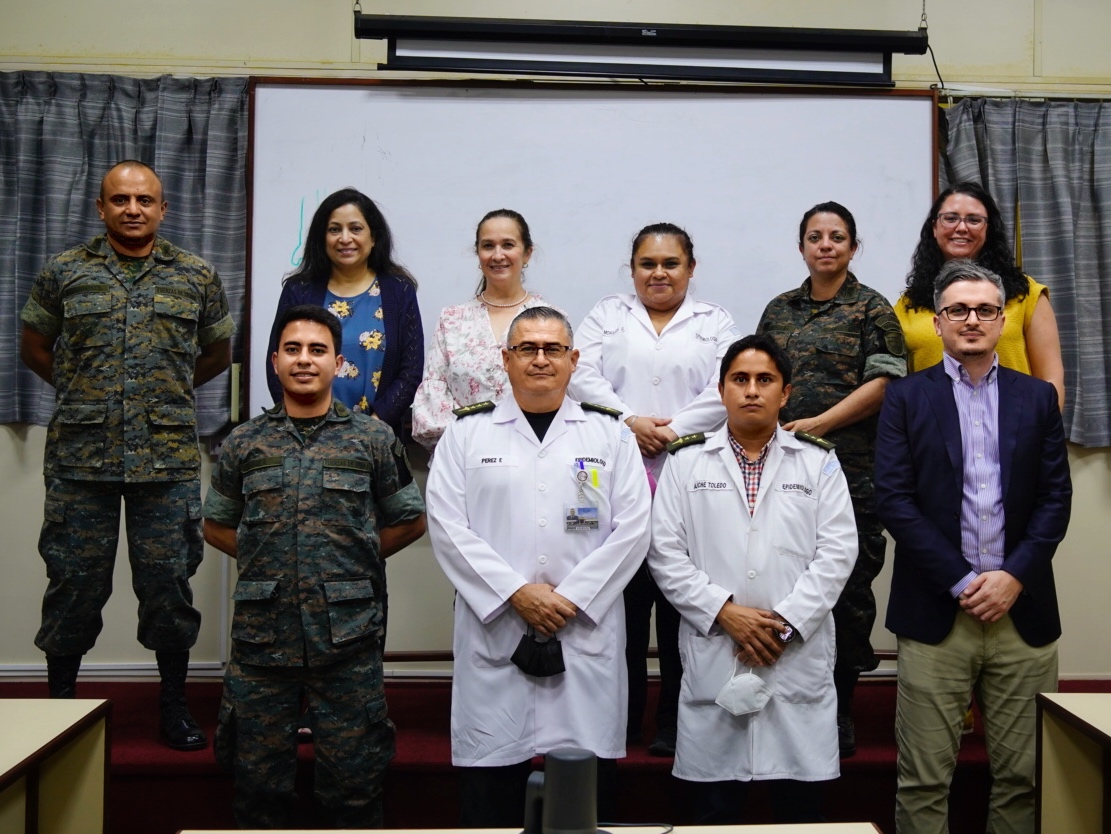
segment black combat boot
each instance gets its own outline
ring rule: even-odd
[[[53,699],[74,699],[76,694],[76,680],[83,655],[46,655],[48,675],[48,683],[49,697]]]
[[[187,709],[184,687],[188,669],[189,652],[169,652],[157,651],[156,657],[161,679],[160,706],[161,717],[160,722],[161,738],[171,748],[183,751],[201,750],[207,746],[207,738]]]

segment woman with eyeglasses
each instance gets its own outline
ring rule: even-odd
[[[717,390],[719,364],[729,345],[740,336],[730,314],[718,305],[696,299],[689,290],[696,264],[692,240],[685,230],[670,223],[657,223],[641,229],[632,241],[630,264],[634,292],[604,296],[586,317],[575,334],[580,360],[569,389],[573,398],[614,408],[636,438],[651,485],[665,463],[667,444],[683,435],[718,429],[727,417]],[[647,690],[647,657],[651,611],[656,605],[656,632],[660,658],[661,689],[656,716],[656,732],[648,752],[665,757],[674,754],[681,669],[678,647],[679,614],[664,598],[643,565],[625,591],[626,625],[626,659],[629,675],[628,741],[639,741]]]
[[[920,370],[942,361],[942,345],[933,327],[934,307],[934,281],[944,263],[957,258],[968,258],[1001,276],[1006,293],[1005,324],[996,349],[1001,365],[1048,381],[1056,387],[1060,407],[1065,406],[1064,371],[1057,325],[1047,287],[1024,275],[1015,264],[1000,211],[993,198],[978,183],[961,182],[943,191],[934,203],[924,224],[907,279],[907,288],[894,308],[903,329],[907,345],[909,371]]]
[[[424,374],[413,403],[413,437],[432,452],[447,426],[454,418],[454,409],[488,400],[497,402],[505,392],[509,381],[500,356],[509,325],[518,313],[527,308],[550,305],[535,292],[524,287],[523,272],[528,267],[534,248],[528,223],[520,213],[510,209],[497,209],[486,214],[476,227],[475,244],[481,275],[475,295],[461,304],[446,307],[441,313],[426,359]]]

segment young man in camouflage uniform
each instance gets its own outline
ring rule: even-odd
[[[785,428],[818,434],[834,444],[848,483],[857,526],[859,551],[855,567],[833,611],[836,628],[837,659],[833,677],[839,698],[837,715],[841,756],[855,754],[855,733],[851,716],[852,695],[860,672],[874,670],[878,664],[869,639],[877,611],[871,584],[884,565],[885,551],[883,528],[875,514],[872,478],[874,445],[877,417],[873,415],[826,433],[809,427],[807,419],[823,414],[868,383],[880,384],[907,374],[902,330],[888,302],[881,294],[865,286],[849,273],[833,298],[817,301],[811,298],[810,277],[799,288],[780,295],[767,305],[756,332],[770,334],[787,352],[794,367],[793,394],[780,415]]]
[[[234,594],[233,645],[215,743],[218,761],[236,775],[235,815],[243,828],[287,828],[293,804],[297,748],[296,731],[302,697],[306,694],[313,714],[316,751],[315,793],[337,828],[382,827],[382,779],[394,749],[394,727],[387,717],[382,674],[383,604],[387,595],[384,559],[420,537],[425,530],[424,505],[398,440],[384,421],[351,412],[331,395],[332,381],[344,358],[336,352],[342,341],[340,321],[324,308],[304,304],[286,311],[278,321],[279,344],[271,360],[283,389],[283,402],[234,430],[225,443],[205,503],[205,539],[238,560],[239,576]]]
[[[23,310],[22,359],[29,368],[56,388],[57,404],[48,429],[45,456],[46,501],[39,547],[49,578],[36,645],[47,654],[50,697],[72,699],[82,656],[92,648],[102,627],[101,611],[109,596],[118,537],[121,497],[125,506],[129,555],[139,608],[138,640],[155,652],[161,677],[161,732],[170,747],[189,751],[205,747],[208,741],[186,709],[184,690],[190,649],[197,639],[200,621],[188,582],[203,558],[199,478],[200,459],[195,426],[194,389],[228,367],[233,326],[220,278],[207,263],[156,235],[167,208],[157,174],[142,162],[124,161],[105,174],[97,207],[107,233],[47,261]]]

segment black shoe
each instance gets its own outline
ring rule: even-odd
[[[194,751],[203,749],[207,747],[207,736],[200,728],[184,706],[163,708],[160,725],[161,737],[166,744],[173,749],[181,751]]]
[[[837,723],[840,758],[848,758],[854,756],[856,752],[855,728],[851,715],[845,714],[837,714]]]
[[[648,754],[653,756],[662,757],[674,757],[675,753],[676,737],[677,731],[673,728],[658,729],[656,736],[648,747]]]

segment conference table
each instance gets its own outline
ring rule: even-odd
[[[5,729],[0,747],[0,834],[103,834],[105,819],[106,775],[108,756],[108,726],[112,704],[106,700],[53,700],[45,699],[0,699],[0,725]]]
[[[742,834],[882,834],[881,830],[872,823],[827,823],[823,824],[799,824],[777,825],[768,824],[731,826],[679,826],[669,830],[674,834],[727,834],[731,832]],[[414,830],[388,829],[372,831],[368,830],[363,834],[462,834],[460,829],[418,829]],[[622,834],[661,834],[668,828],[661,826],[618,827],[611,831]],[[264,833],[241,830],[182,830],[178,834],[262,834]],[[466,834],[522,834],[519,829],[468,829]],[[288,830],[283,832],[271,831],[266,834],[312,834],[308,831],[298,830]],[[604,824],[600,830],[606,831]]]
[[[1111,693],[1046,693],[1037,695],[1038,736],[1037,741],[1037,831],[1043,834],[1111,834],[1111,699]]]

